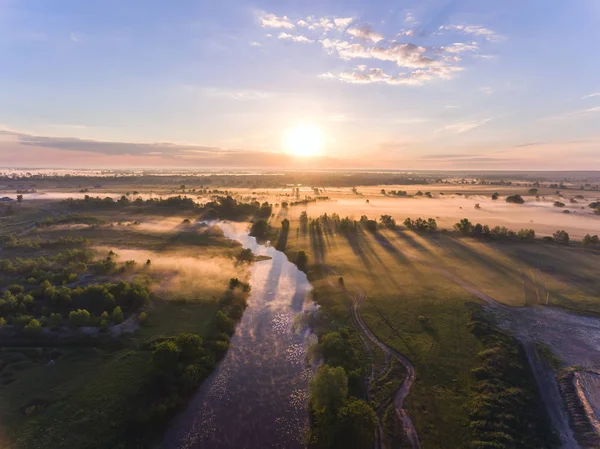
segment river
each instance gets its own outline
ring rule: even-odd
[[[304,448],[302,441],[308,424],[308,383],[314,371],[306,363],[306,350],[309,340],[315,338],[306,330],[299,332],[295,323],[300,316],[314,307],[309,294],[312,288],[305,275],[280,252],[273,247],[259,244],[247,232],[247,224],[223,222],[218,224],[227,237],[238,241],[257,255],[269,256],[273,259],[253,263],[250,272],[251,293],[248,299],[248,306],[231,340],[231,347],[212,375],[204,382],[186,409],[173,422],[164,439],[161,448],[168,449],[204,448],[209,449]]]

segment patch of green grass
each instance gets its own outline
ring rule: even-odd
[[[158,337],[168,335],[176,335],[182,333],[196,333],[202,336],[208,335],[212,329],[213,322],[218,306],[217,301],[194,301],[188,302],[166,301],[159,301],[154,304],[152,309],[148,311],[149,318],[146,324],[135,333],[133,340],[141,344],[149,342]]]

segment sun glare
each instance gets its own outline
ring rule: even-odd
[[[289,131],[285,138],[284,145],[286,151],[292,155],[304,157],[317,156],[321,154],[323,147],[323,137],[321,132],[317,127],[306,125],[299,126]]]

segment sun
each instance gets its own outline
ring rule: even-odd
[[[290,130],[285,137],[284,142],[284,147],[287,152],[296,156],[304,157],[317,156],[321,154],[323,147],[323,136],[319,128],[309,125],[302,125]]]

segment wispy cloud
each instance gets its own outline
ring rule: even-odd
[[[540,119],[543,121],[556,121],[572,119],[577,118],[582,118],[594,114],[600,113],[600,106],[595,106],[597,107],[592,107],[573,111],[569,111],[560,114],[547,117]]]
[[[412,12],[408,12],[405,14],[405,18],[404,21],[408,24],[414,24],[417,22]]]
[[[586,95],[580,98],[583,99],[587,99],[591,98],[598,97],[600,96],[600,92],[596,92],[598,93],[594,93]]]
[[[265,91],[249,89],[235,89],[213,88],[206,88],[202,90],[205,96],[209,97],[218,98],[226,98],[234,100],[244,101],[249,100],[257,100],[266,98],[272,95],[270,93]]]
[[[499,35],[494,31],[488,28],[482,26],[476,25],[461,25],[451,24],[449,25],[444,25],[439,27],[439,32],[447,31],[451,31],[456,32],[462,34],[483,37],[489,41],[498,41],[503,39],[503,37]]]
[[[475,52],[480,48],[476,42],[472,42],[470,43],[454,43],[450,45],[442,47],[441,50],[448,53],[457,53],[455,54],[466,52]]]
[[[346,32],[353,37],[359,39],[376,43],[384,39],[384,36],[381,34],[373,31],[369,25],[360,25],[362,26],[347,29]]]
[[[451,132],[457,134],[461,134],[472,130],[482,126],[491,121],[492,119],[488,118],[476,120],[465,121],[444,126],[435,131],[436,133],[441,132]]]
[[[278,35],[278,39],[286,40],[290,40],[295,42],[306,43],[312,43],[315,41],[313,40],[301,35],[293,35],[288,33],[282,32]]]
[[[419,86],[429,81],[437,79],[447,79],[452,77],[455,72],[463,69],[456,67],[434,67],[427,69],[422,69],[391,75],[385,72],[380,68],[363,69],[360,65],[357,70],[337,73],[329,72],[320,75],[321,78],[332,79],[353,84],[361,84],[382,83],[390,85],[406,85]]]

